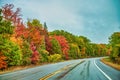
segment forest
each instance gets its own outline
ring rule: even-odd
[[[8,68],[12,66],[18,66],[29,65],[33,64],[34,65],[42,63],[49,63],[62,61],[67,60],[84,58],[95,57],[105,56],[109,56],[112,61],[116,63],[120,64],[120,32],[114,32],[109,38],[109,43],[107,44],[100,44],[91,42],[87,37],[80,35],[81,36],[77,36],[69,32],[62,30],[60,30],[48,31],[48,27],[46,22],[42,23],[37,19],[30,19],[25,23],[22,18],[21,13],[21,9],[19,8],[14,9],[14,5],[12,4],[5,4],[0,10],[0,70],[2,70]]]

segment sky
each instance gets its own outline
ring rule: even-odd
[[[49,32],[50,31],[57,30],[64,30],[79,36],[84,36],[91,40],[92,42],[97,43],[108,43],[109,40],[108,39],[114,31],[115,32],[120,31],[120,0],[0,0],[0,7],[4,6],[6,4],[14,4],[15,8],[21,8],[21,12],[23,20],[27,23],[27,19],[38,19],[42,23],[46,22],[48,27]]]

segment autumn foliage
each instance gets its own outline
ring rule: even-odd
[[[68,43],[65,37],[63,36],[55,36],[54,35],[55,39],[57,39],[61,46],[62,51],[65,56],[65,59],[68,59],[68,55],[69,47]]]
[[[35,43],[31,43],[30,47],[32,51],[31,62],[33,64],[37,64],[39,60],[39,54],[37,50],[35,45],[33,44]]]
[[[20,14],[20,8],[17,8],[16,11],[13,11],[14,5],[12,4],[6,4],[6,5],[2,7],[3,18],[5,18],[7,20],[12,21],[15,26],[19,25],[21,21]]]
[[[5,62],[6,58],[3,54],[4,53],[0,52],[0,69],[5,69],[7,67],[7,63]]]
[[[21,10],[20,8],[14,9],[14,5],[12,4],[5,4],[0,11],[0,69],[2,69],[13,66],[24,65],[37,64],[45,62],[57,62],[63,60],[74,59],[88,57],[99,56],[103,55],[102,56],[106,55],[106,53],[110,55],[111,48],[109,48],[107,49],[106,45],[101,45],[90,43],[90,40],[83,36],[79,36],[73,35],[73,34],[63,30],[57,30],[50,32],[47,30],[47,26],[46,23],[42,24],[41,24],[39,20],[36,19],[28,20],[26,24],[21,17],[20,10]],[[116,49],[119,49],[119,45],[117,46],[118,48]]]

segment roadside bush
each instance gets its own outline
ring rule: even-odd
[[[57,62],[62,60],[62,56],[59,54],[56,54],[48,56],[49,63],[50,62]]]

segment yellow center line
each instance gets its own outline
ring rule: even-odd
[[[55,75],[67,69],[73,65],[76,63],[72,64],[71,64],[64,67],[59,70],[56,71],[45,76],[39,79],[42,80],[46,80]]]
[[[49,74],[46,76],[40,79],[41,80],[46,80],[51,77],[61,72],[60,70],[54,72],[50,74]]]
[[[45,76],[39,79],[42,80],[46,80],[59,73],[70,68],[71,67],[73,67],[85,61],[83,60],[84,61],[80,61],[80,63],[76,64],[77,63],[71,64],[70,64],[56,71]]]

